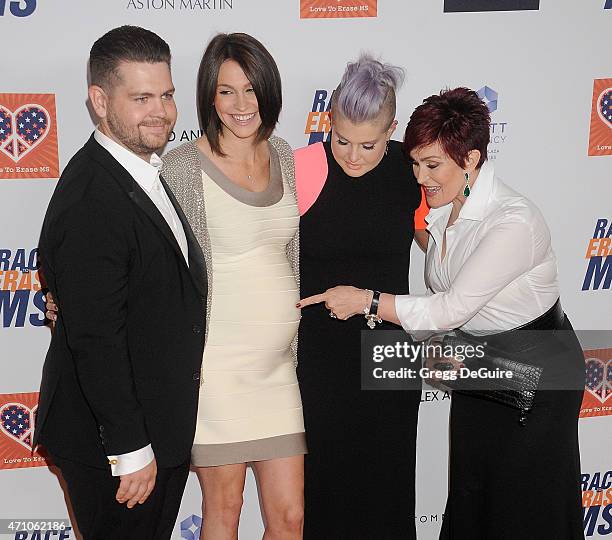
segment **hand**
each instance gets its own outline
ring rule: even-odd
[[[453,371],[457,372],[461,368],[466,365],[453,357],[449,357],[445,356],[444,357],[428,356],[425,362],[425,367],[432,371]]]
[[[137,504],[143,504],[149,496],[154,488],[155,484],[157,469],[155,457],[147,466],[133,473],[121,476],[120,484],[116,496],[116,500],[122,504],[127,502],[127,506],[130,510]]]
[[[430,376],[427,381],[431,386],[438,386],[440,383],[444,388],[444,381],[448,380],[448,377],[452,377],[456,375],[460,368],[464,367],[464,363],[453,357],[447,356],[440,356],[436,354],[436,350],[433,349],[435,353],[427,355],[423,366],[429,369]],[[443,348],[443,342],[435,336],[426,342],[428,346],[434,346],[438,345]],[[449,374],[454,371],[454,375]]]
[[[364,308],[370,306],[372,299],[372,292],[350,286],[337,286],[327,290],[321,294],[314,295],[303,299],[297,304],[297,308],[303,308],[309,305],[325,302],[325,307],[339,319],[345,320],[355,315],[364,313]]]
[[[46,303],[45,305],[47,310],[45,313],[46,318],[54,322],[58,319],[56,313],[58,310],[58,306],[54,303],[54,299],[51,292],[49,291],[44,299]]]

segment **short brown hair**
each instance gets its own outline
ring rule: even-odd
[[[118,67],[121,62],[167,63],[170,68],[171,56],[169,45],[156,34],[141,27],[125,25],[111,30],[98,39],[92,46],[89,59],[90,83],[110,90],[119,76]]]
[[[197,103],[200,126],[205,133],[212,151],[219,155],[224,155],[220,147],[219,136],[222,124],[213,105],[217,89],[217,84],[220,67],[227,60],[233,60],[239,64],[252,86],[257,99],[261,123],[256,138],[258,142],[269,138],[276,127],[282,106],[282,93],[280,73],[273,58],[265,47],[256,38],[244,33],[226,34],[222,33],[215,36],[207,46],[200,64],[197,82]]]
[[[487,107],[475,91],[460,86],[459,88],[442,90],[439,95],[433,95],[427,98],[413,112],[405,132],[404,143],[404,149],[407,155],[414,149],[438,142],[446,154],[460,167],[464,167],[470,150],[479,150],[481,155],[477,166],[479,169],[487,158],[487,148],[490,138],[490,113]]]

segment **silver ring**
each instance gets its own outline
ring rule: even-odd
[[[330,311],[329,314],[330,317],[335,319],[336,318],[337,318],[336,314],[332,311]]]

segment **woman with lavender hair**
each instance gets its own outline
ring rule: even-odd
[[[296,184],[300,214],[300,254],[301,298],[307,297],[340,283],[365,284],[400,294],[408,294],[408,269],[415,226],[414,214],[421,202],[421,192],[399,142],[390,140],[396,128],[396,92],[403,78],[403,70],[362,55],[357,62],[349,64],[332,98],[332,132],[329,142],[315,144],[295,152]],[[309,454],[305,458],[305,539],[415,539],[414,511],[415,501],[414,485],[416,430],[420,391],[362,391],[360,377],[360,332],[368,327],[362,317],[343,322],[333,319],[323,305],[315,305],[303,310],[299,331],[298,370]],[[401,329],[386,322],[378,329]],[[424,229],[425,223],[419,218],[417,228]]]

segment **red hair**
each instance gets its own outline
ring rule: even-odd
[[[474,91],[467,88],[460,87],[441,91],[439,95],[433,95],[425,99],[422,104],[415,109],[406,128],[404,139],[404,149],[407,155],[416,148],[420,148],[430,144],[439,143],[446,154],[458,165],[464,167],[470,150],[479,150],[481,155],[477,166],[479,169],[487,158],[487,148],[490,137],[490,114],[487,106]]]

